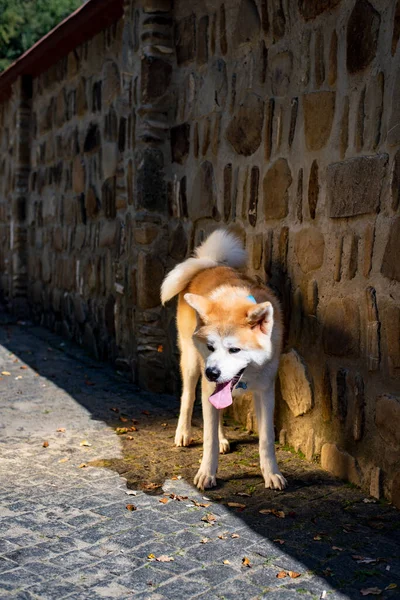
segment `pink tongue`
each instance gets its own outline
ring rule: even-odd
[[[214,392],[209,398],[209,400],[214,407],[218,409],[222,409],[232,404],[233,403],[231,391],[231,380],[227,382],[222,384],[217,384]]]

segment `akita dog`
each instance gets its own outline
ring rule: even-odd
[[[217,230],[210,235],[206,241],[195,250],[194,256],[177,265],[166,277],[161,287],[161,299],[163,304],[179,293],[177,323],[183,385],[180,414],[175,439],[176,446],[188,446],[191,441],[191,422],[197,381],[202,375],[202,405],[204,425],[203,454],[201,465],[194,479],[195,485],[201,489],[215,487],[219,453],[229,452],[229,443],[224,434],[222,423],[222,409],[232,404],[232,397],[245,389],[253,393],[258,424],[260,465],[266,488],[283,489],[287,484],[277,465],[274,442],[274,422],[275,380],[281,352],[283,328],[279,303],[271,290],[236,270],[245,266],[247,257],[241,243],[233,234],[223,230]]]

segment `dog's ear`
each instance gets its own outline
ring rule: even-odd
[[[270,334],[272,329],[273,323],[273,309],[272,304],[268,301],[255,305],[247,311],[247,323],[253,328],[259,325],[261,330],[264,334]]]
[[[185,301],[195,310],[203,321],[206,321],[206,316],[209,311],[210,305],[210,301],[206,298],[200,295],[188,293],[184,295]]]

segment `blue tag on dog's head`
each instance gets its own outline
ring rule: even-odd
[[[247,298],[248,299],[252,302],[256,304],[257,304],[257,302],[253,295],[248,295]]]
[[[237,385],[236,386],[237,389],[242,389],[246,390],[247,388],[247,383],[242,381],[239,381]]]

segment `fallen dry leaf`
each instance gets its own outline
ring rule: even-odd
[[[251,568],[252,564],[251,566],[250,560],[246,557],[243,557],[242,560],[242,565],[246,567]]]
[[[58,432],[65,433],[66,429],[64,428],[59,428],[55,431]]]
[[[231,538],[239,538],[240,536],[239,534],[235,533],[234,532],[231,536]]]
[[[86,468],[87,466],[87,464],[86,463],[82,463],[77,467],[80,468]]]
[[[131,432],[135,432],[138,431],[136,427],[134,426],[130,426],[128,430]]]
[[[205,544],[210,542],[211,541],[210,539],[206,537],[207,538],[202,538],[200,541],[200,543]]]
[[[45,449],[46,448],[49,446],[49,442],[48,441],[44,441],[42,445]]]
[[[137,510],[137,507],[135,505],[131,504],[127,504],[126,507],[127,510],[129,511],[133,511]]]
[[[245,506],[247,505],[236,502],[228,502],[227,505],[229,507],[238,508],[243,509],[247,507]]]
[[[57,462],[61,463],[64,463],[69,461],[70,460],[69,457],[65,457],[61,459]]]
[[[297,572],[293,571],[290,571],[290,570],[286,573],[288,574],[290,578],[296,578],[300,577],[301,574]]]
[[[24,370],[28,369],[28,367],[24,365],[19,367],[21,368],[20,369]]]
[[[223,534],[219,534],[221,535],[218,535],[218,538],[222,540],[226,540],[227,538],[227,536]]]
[[[162,353],[163,351],[163,345],[159,344],[161,345],[158,345],[157,350],[157,352]]]
[[[191,499],[193,500],[191,500],[196,507],[199,507],[206,508],[210,506],[210,503],[199,503],[198,501]]]
[[[22,378],[22,376],[18,375],[20,376],[15,377],[15,380],[21,380]]]
[[[150,560],[155,560],[156,557],[155,556],[153,553],[151,553],[146,557]]]
[[[129,435],[128,437],[127,435],[125,439],[132,441],[134,438],[133,436]]]
[[[283,544],[286,542],[282,539],[277,539],[279,538],[272,540],[276,543]]]
[[[11,373],[7,371],[3,371],[1,374],[5,376],[10,376],[11,374]]]
[[[380,588],[376,587],[373,587],[369,588],[365,588],[360,590],[361,595],[365,596],[370,595],[381,595],[382,591]]]
[[[162,422],[161,427],[165,428],[169,425],[167,423],[163,423]]]
[[[201,522],[202,521],[206,522],[213,525],[216,520],[216,516],[210,513],[201,518]]]
[[[147,416],[151,415],[150,414],[150,412],[146,410],[143,410],[142,413],[143,414]]]
[[[358,555],[352,555],[352,558],[359,564],[371,564],[376,563],[380,561],[380,558],[374,558],[366,557]]]
[[[321,541],[322,539],[320,535],[317,535],[312,538],[316,541]]]
[[[282,570],[278,574],[277,572],[276,578],[281,579],[286,577],[287,576],[286,572]]]
[[[116,413],[119,413],[119,408],[115,407],[111,407],[113,408],[110,408],[110,410]]]
[[[124,427],[126,428],[116,428],[116,431],[117,435],[122,435],[127,433],[128,432],[128,428]]]
[[[93,445],[86,440],[84,440],[80,442],[80,446],[83,447],[91,447],[89,446]]]
[[[157,556],[155,560],[159,562],[169,562],[174,561],[174,558],[167,555],[160,555],[158,558]]]
[[[223,564],[227,565],[231,564],[229,560],[225,559],[227,560],[223,560]]]
[[[164,497],[165,498],[162,498],[158,501],[163,504],[169,503],[167,502],[169,501],[168,498]]]
[[[121,416],[120,415],[119,420],[122,422],[128,422],[128,418]]]
[[[338,551],[343,551],[343,548],[335,546],[332,546],[332,549]]]
[[[237,496],[246,497],[251,497],[251,494],[246,492],[237,492],[236,494]]]
[[[389,590],[396,589],[398,587],[396,583],[392,583],[387,586],[386,586],[385,590]]]
[[[183,501],[188,499],[188,496],[185,496],[177,495],[173,493],[172,493],[168,496],[172,499],[178,501]],[[178,478],[179,480],[179,475]]]
[[[148,483],[143,485],[144,489],[149,490],[147,491],[154,490],[155,490],[161,487],[161,484],[152,483]]]
[[[273,514],[275,517],[280,518],[285,518],[285,516],[286,516],[284,511],[275,509],[262,509],[258,512],[261,514]]]

